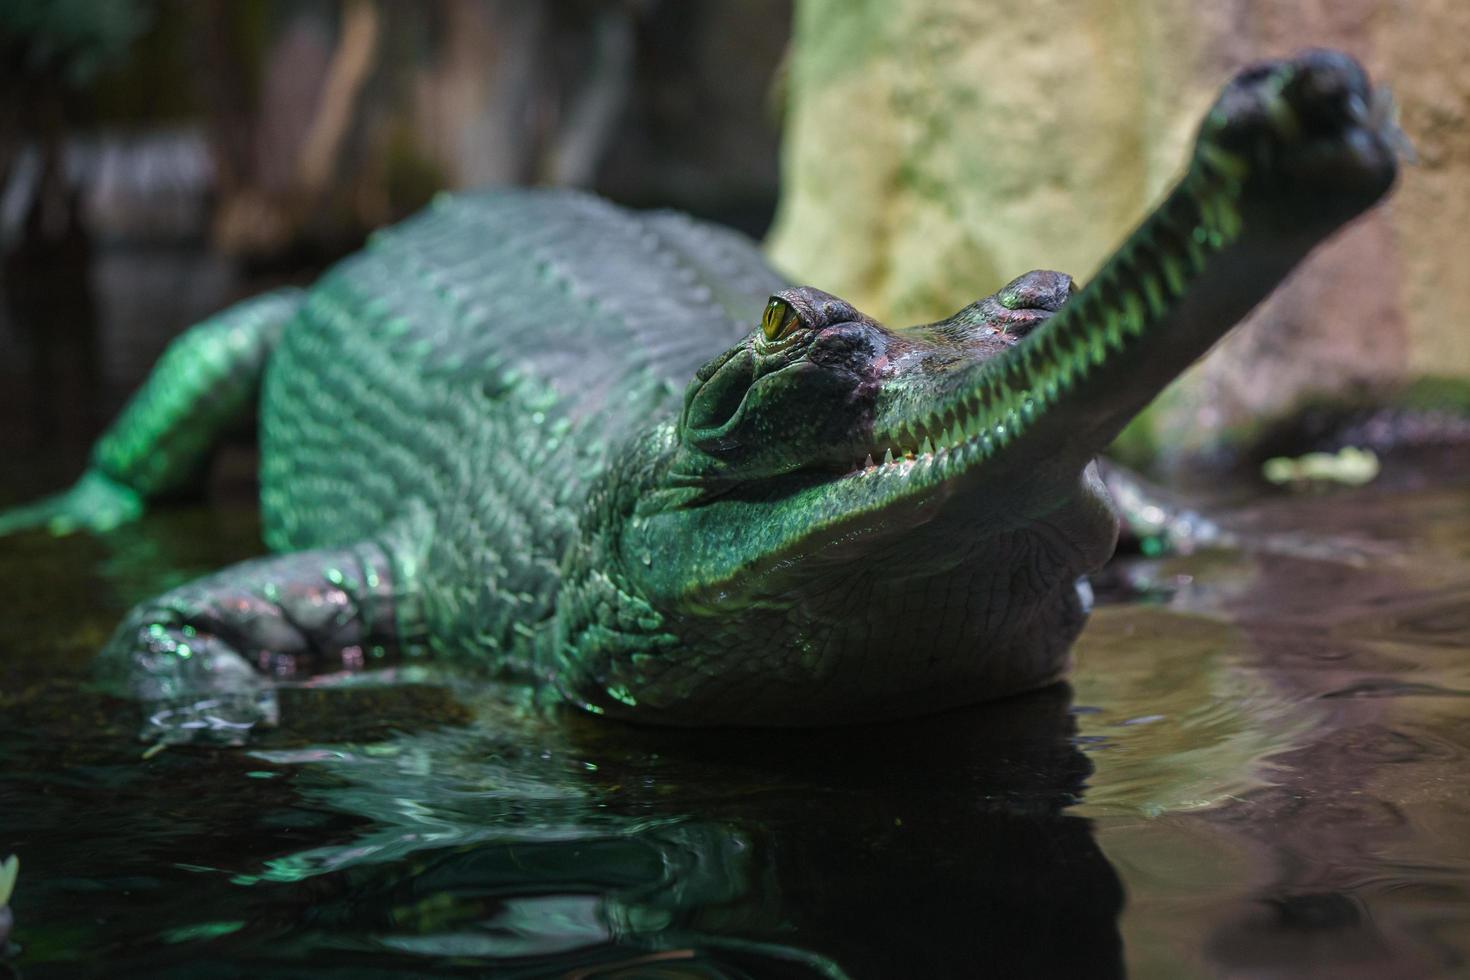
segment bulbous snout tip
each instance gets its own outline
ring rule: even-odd
[[[1358,157],[1366,168],[1414,161],[1412,145],[1398,123],[1397,105],[1387,86],[1374,84],[1361,64],[1344,53],[1330,50],[1311,50],[1297,57],[1278,98],[1298,120],[1299,138],[1341,138],[1348,152]],[[1386,161],[1380,161],[1381,152],[1384,148],[1389,151]]]
[[[1371,205],[1393,185],[1401,160],[1412,159],[1412,147],[1398,125],[1394,102],[1387,89],[1375,86],[1360,63],[1340,51],[1309,50],[1292,58],[1261,63],[1243,70],[1226,86],[1200,133],[1199,156],[1245,181],[1248,199],[1279,208],[1283,215],[1296,214],[1306,224],[1336,224]]]

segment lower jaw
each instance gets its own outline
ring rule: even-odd
[[[686,637],[687,649],[670,652],[671,659],[707,665],[633,691],[637,704],[598,703],[607,715],[645,724],[685,726],[805,727],[865,723],[921,715],[1004,697],[1046,685],[1062,677],[1070,666],[1070,648],[1087,617],[1087,606],[1075,583],[1092,557],[1067,544],[1058,552],[1053,528],[971,535],[962,550],[952,550],[948,558],[903,567],[883,553],[869,553],[865,569],[852,561],[836,562],[815,573],[830,580],[808,580],[805,597],[782,614],[761,603],[744,617],[724,620],[706,635]],[[918,554],[945,536],[918,529],[910,535]],[[1110,551],[1112,523],[1105,541]]]

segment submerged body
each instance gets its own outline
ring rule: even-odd
[[[1359,68],[1343,56],[1320,52],[1242,73],[1208,116],[1184,181],[1078,296],[1060,273],[1031,273],[942,322],[894,332],[819,289],[786,287],[746,239],[672,214],[637,215],[574,193],[514,192],[456,197],[385,233],[305,294],[279,294],[241,306],[186,334],[97,449],[92,470],[72,492],[0,521],[0,530],[36,523],[102,527],[137,514],[142,499],[186,485],[215,432],[259,392],[266,544],[285,555],[246,563],[141,605],[119,629],[103,659],[116,677],[149,703],[152,738],[234,737],[275,714],[269,679],[370,664],[396,650],[429,650],[536,680],[589,710],[657,723],[801,725],[870,720],[928,711],[1032,688],[1060,676],[1086,612],[1074,582],[1110,556],[1117,526],[1089,460],[1162,387],[1262,297],[1315,243],[1380,197],[1394,178],[1393,133]]]

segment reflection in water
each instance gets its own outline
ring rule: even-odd
[[[449,956],[548,971],[639,961],[650,954],[677,952],[722,970],[749,969],[752,975],[841,976],[960,975],[982,963],[1012,975],[1121,975],[1121,951],[1114,923],[1123,898],[1117,879],[1095,846],[1086,821],[1060,812],[1080,789],[1088,764],[1071,744],[1067,689],[1062,687],[1002,705],[906,725],[830,733],[648,732],[561,713],[548,720],[505,703],[483,703],[476,727],[401,736],[366,748],[262,750],[253,754],[270,764],[298,766],[297,789],[315,805],[370,818],[364,834],[269,860],[261,873],[233,877],[241,885],[329,879],[313,889],[318,936],[297,938],[321,951],[366,938],[398,952],[431,958]]]
[[[26,733],[9,731],[0,758],[19,820],[8,826],[34,875],[19,914],[26,962],[57,965],[84,949],[103,950],[117,970],[160,972],[200,961],[266,973],[300,964],[363,966],[403,974],[495,967],[506,975],[611,975],[657,962],[677,976],[964,976],[983,962],[1009,975],[1122,975],[1116,920],[1123,893],[1084,819],[1064,813],[1090,768],[1070,740],[1069,691],[1061,686],[1013,702],[909,724],[840,732],[778,733],[640,731],[558,711],[548,718],[512,700],[481,696],[469,727],[421,730],[360,743],[270,744],[250,752],[169,752],[143,765],[126,748],[127,706],[102,707],[114,722],[92,739],[62,748],[52,737],[74,721],[32,703]],[[310,740],[339,728],[342,691],[312,691]],[[388,688],[374,714],[391,713],[397,692]],[[83,839],[63,813],[87,813]],[[420,703],[419,729],[433,709]]]
[[[1249,649],[1249,640],[1234,623],[1177,610],[1116,606],[1099,608],[1078,649],[1081,666],[1076,679],[1080,700],[1089,707],[1083,715],[1083,745],[1097,758],[1100,768],[1079,811],[1091,816],[1142,814],[1152,817],[1185,810],[1207,808],[1240,797],[1270,781],[1273,770],[1259,760],[1304,736],[1320,718],[1318,709],[1287,696],[1258,673],[1242,668],[1241,661]]]
[[[631,977],[966,976],[1259,976],[1449,976],[1470,963],[1470,614],[1470,491],[1463,466],[1434,479],[1395,483],[1391,461],[1383,488],[1261,503],[1249,523],[1267,545],[1279,534],[1293,546],[1131,563],[1120,580],[1168,583],[1141,600],[1103,606],[1080,642],[1075,707],[1065,686],[951,715],[867,729],[772,733],[645,731],[525,705],[517,693],[417,674],[387,686],[303,687],[285,692],[287,726],[250,751],[173,749],[142,761],[132,708],[90,688],[89,660],[130,603],[259,550],[248,492],[156,514],[105,539],[26,536],[0,541],[0,856],[17,852],[25,869],[12,901],[15,924],[0,972],[289,975],[331,966],[355,974]],[[49,368],[29,355],[0,359],[1,444],[15,464],[0,470],[0,504],[59,485],[84,451],[56,417]],[[154,317],[140,304],[132,321],[165,331],[131,343],[160,347],[178,311]],[[36,322],[0,338],[0,352],[29,351],[39,342]],[[81,355],[60,388],[104,389]],[[94,343],[107,352],[120,342],[104,316]],[[44,293],[38,306],[8,300],[8,316],[42,316]]]
[[[1470,494],[1460,469],[1429,490],[1385,489],[1338,495],[1328,501],[1284,501],[1260,508],[1260,527],[1339,540],[1342,554],[1378,553],[1378,561],[1337,563],[1263,551],[1230,559],[1237,571],[1227,574],[1183,559],[1170,570],[1195,582],[1171,602],[1172,636],[1216,633],[1212,673],[1225,670],[1243,680],[1239,702],[1185,695],[1168,715],[1178,722],[1179,733],[1148,736],[1121,771],[1098,755],[1102,786],[1088,794],[1088,811],[1100,800],[1148,808],[1143,785],[1156,794],[1170,785],[1170,742],[1181,737],[1197,752],[1242,747],[1234,772],[1254,784],[1221,792],[1191,820],[1166,813],[1146,835],[1149,848],[1177,846],[1196,856],[1213,848],[1239,856],[1234,869],[1218,877],[1207,906],[1184,909],[1172,938],[1123,922],[1124,936],[1166,946],[1202,972],[1239,977],[1279,971],[1322,977],[1425,977],[1457,974],[1470,957],[1470,811],[1464,807],[1470,739],[1470,660],[1470,570],[1463,558],[1470,533]],[[1140,835],[1111,835],[1103,818],[1100,839],[1130,884],[1136,884]],[[1185,734],[1191,713],[1206,707],[1249,727],[1249,741],[1204,727]],[[1112,611],[1137,638],[1149,619],[1121,607]],[[1183,692],[1176,684],[1140,686],[1168,702]],[[1213,767],[1199,774],[1222,787],[1229,768]],[[1108,785],[1117,774],[1133,770],[1137,784]],[[1103,702],[1135,698],[1109,687]],[[1155,682],[1168,677],[1168,657]],[[1106,646],[1111,630],[1096,636]]]
[[[1256,649],[1253,666],[1294,701],[1316,704],[1326,737],[1312,738],[1278,753],[1276,785],[1249,798],[1255,816],[1243,827],[1240,814],[1226,809],[1213,817],[1261,849],[1271,879],[1255,894],[1255,903],[1219,927],[1208,944],[1213,958],[1233,970],[1248,971],[1268,959],[1311,962],[1320,975],[1337,977],[1436,976],[1464,967],[1464,930],[1454,939],[1423,919],[1424,912],[1441,903],[1463,910],[1470,901],[1470,850],[1464,846],[1465,830],[1444,827],[1445,804],[1463,792],[1445,789],[1465,783],[1466,709],[1457,692],[1467,688],[1470,592],[1464,566],[1393,561],[1375,567],[1347,569],[1280,558],[1262,562],[1258,587],[1228,604],[1231,616],[1244,624]],[[1407,542],[1417,530],[1411,514],[1399,513],[1399,531]],[[1353,506],[1366,517],[1374,499],[1360,496]],[[1442,586],[1447,571],[1460,582],[1447,590]]]

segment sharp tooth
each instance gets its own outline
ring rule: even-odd
[[[884,456],[882,461],[885,466],[893,463],[894,459],[892,448],[890,447],[885,450]]]
[[[1196,234],[1189,237],[1186,242],[1188,260],[1191,272],[1197,273],[1203,268],[1205,261],[1203,247],[1202,236]],[[1202,228],[1196,230],[1202,232]]]
[[[1215,211],[1215,203],[1213,195],[1206,194],[1198,196],[1197,204],[1201,217],[1201,227],[1207,229],[1217,226],[1218,220]],[[1208,231],[1205,236],[1208,242]]]
[[[1239,232],[1241,224],[1241,218],[1239,212],[1232,203],[1227,201],[1222,204],[1218,215],[1220,234],[1227,240],[1233,240]]]
[[[920,452],[925,455],[932,455],[935,450],[929,437],[926,435],[921,446]]]
[[[1145,319],[1140,298],[1135,291],[1130,291],[1124,295],[1123,304],[1124,308],[1123,319],[1124,328],[1131,334],[1136,336],[1142,334],[1145,323]]]
[[[1183,294],[1185,287],[1185,274],[1180,262],[1176,257],[1166,253],[1161,258],[1161,264],[1167,286],[1175,297]]]
[[[1161,319],[1168,310],[1165,302],[1163,286],[1158,276],[1153,271],[1145,271],[1141,279],[1141,283],[1146,303],[1151,314],[1156,319]]]
[[[872,469],[876,465],[872,454],[868,452],[863,464],[865,469]]]

